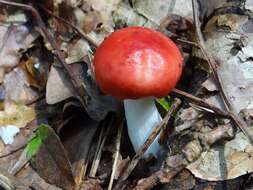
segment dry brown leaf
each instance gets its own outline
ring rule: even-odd
[[[70,190],[74,189],[75,185],[75,181],[73,176],[72,171],[71,165],[68,159],[67,155],[63,146],[61,143],[59,138],[55,133],[49,126],[47,132],[48,130],[47,136],[43,141],[38,150],[32,159],[32,164],[36,169],[38,173],[43,179],[49,183],[53,184],[66,190]]]
[[[88,13],[85,17],[83,22],[81,26],[85,33],[89,33],[94,30],[95,30],[99,23],[101,23],[101,16],[99,12],[97,11],[92,11]]]
[[[0,63],[0,67],[6,68],[10,68],[13,67],[18,64],[21,56],[22,55],[18,52],[22,49],[24,50],[28,48],[33,41],[35,40],[38,35],[37,33],[31,33],[27,27],[23,25],[13,26],[12,25],[8,27],[1,25],[0,28],[0,55],[1,59]]]
[[[17,104],[12,102],[6,102],[5,105],[5,109],[4,111],[0,111],[0,128],[1,126],[10,125],[14,125],[20,128],[24,127],[27,123],[33,120],[36,116],[35,108],[32,106],[29,107],[21,104]]]
[[[5,75],[4,82],[3,84],[5,89],[5,100],[7,101],[11,101],[21,104],[25,102],[30,101],[34,99],[38,96],[38,94],[35,90],[30,87],[29,79],[27,75],[27,72],[21,67],[17,67],[10,72]]]

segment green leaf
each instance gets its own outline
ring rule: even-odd
[[[26,154],[28,158],[30,158],[36,154],[43,142],[43,140],[47,138],[49,131],[48,126],[49,128],[49,126],[45,124],[41,124],[38,128],[36,132],[35,137],[33,137],[27,145],[26,148]]]
[[[157,98],[156,100],[159,105],[161,105],[162,108],[167,112],[170,108],[172,104],[172,98],[169,96],[168,96],[164,98]]]

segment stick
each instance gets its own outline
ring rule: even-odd
[[[145,152],[149,147],[160,132],[163,127],[163,126],[167,124],[171,116],[171,115],[177,108],[181,103],[180,99],[175,98],[175,99],[170,109],[162,121],[154,128],[152,132],[149,136],[148,138],[138,151],[136,153],[127,167],[124,171],[122,175],[119,180],[114,189],[121,189],[122,186],[124,181],[127,179],[134,169]]]
[[[29,5],[2,0],[0,0],[0,4],[14,6],[14,7],[18,7],[22,9],[27,10],[32,12],[32,14],[36,20],[39,27],[43,35],[53,48],[53,51],[57,59],[61,64],[63,66],[63,70],[67,77],[69,77],[71,83],[80,99],[84,107],[85,107],[85,101],[86,103],[84,96],[85,98],[86,92],[85,94],[85,89],[80,87],[80,86],[78,83],[78,81],[72,73],[72,72],[69,66],[67,65],[61,52],[58,48],[58,46],[52,35],[49,32],[46,27],[46,26],[37,10],[33,7]]]
[[[85,33],[78,27],[66,20],[54,14],[49,10],[42,6],[40,6],[46,13],[56,18],[60,21],[74,29],[78,34],[86,40],[93,46],[96,48],[98,47],[98,44],[90,37]]]
[[[200,48],[208,63],[213,75],[215,81],[218,88],[224,104],[228,112],[230,112],[231,119],[233,120],[235,125],[241,129],[243,133],[247,136],[253,146],[253,131],[249,128],[244,120],[239,117],[235,110],[230,101],[227,97],[223,89],[223,86],[221,81],[217,73],[217,64],[213,57],[212,56],[208,51],[205,45],[204,39],[201,30],[199,18],[199,13],[197,0],[192,0],[193,14],[196,31],[197,38],[199,45]]]
[[[109,190],[113,189],[112,188],[114,177],[117,167],[117,163],[119,155],[121,142],[121,138],[123,129],[123,126],[124,122],[122,121],[119,127],[116,141],[116,149],[115,153],[116,152],[114,161],[111,175],[109,184],[108,189]]]
[[[97,159],[98,153],[100,149],[101,144],[103,135],[104,134],[105,124],[102,126],[102,128],[100,132],[99,138],[96,149],[93,161],[91,167],[89,175],[90,176],[92,177],[93,176],[94,178],[95,174],[94,176],[94,171],[95,163]]]
[[[210,109],[215,113],[221,116],[228,118],[230,117],[230,113],[226,111],[224,111],[217,107],[208,103],[201,99],[188,93],[177,89],[173,89],[172,91],[172,95],[173,94],[177,96],[182,97],[193,102],[199,106]]]
[[[112,118],[109,122],[109,126],[108,124],[107,129],[101,142],[101,145],[98,144],[99,147],[98,150],[96,157],[94,158],[92,167],[90,171],[90,175],[88,176],[93,177],[95,177],[100,161],[102,153],[103,148],[110,130],[111,124],[113,122]]]
[[[18,189],[23,190],[27,190],[32,189],[27,186],[27,185],[22,182],[17,178],[12,175],[6,171],[4,169],[0,168],[0,189],[1,187],[7,190],[13,190]]]

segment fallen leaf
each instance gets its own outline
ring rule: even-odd
[[[177,175],[170,183],[164,185],[163,188],[165,190],[165,189],[182,190],[190,190],[194,188],[196,184],[195,179],[190,172],[185,169]]]
[[[231,179],[235,178],[242,175],[253,172],[253,148],[252,146],[242,132],[239,132],[234,139],[223,144],[218,144],[213,146],[210,150],[203,152],[198,160],[191,164],[186,167],[196,176],[196,177],[212,181]]]
[[[186,18],[192,20],[192,8],[191,1],[177,0],[178,1],[170,0],[156,0],[158,1],[147,0],[141,1],[143,0],[132,0],[133,4],[133,6],[137,11],[137,12],[155,23],[159,25],[161,20],[166,17],[169,13],[176,14]]]
[[[35,119],[27,124],[26,127],[20,129],[20,131],[16,136],[13,143],[5,146],[3,148],[0,152],[0,163],[1,167],[7,170],[9,170],[13,168],[19,161],[20,156],[24,149],[28,141],[34,136],[34,132],[37,128],[40,123],[41,123],[40,119]],[[44,119],[43,119],[44,121],[46,120]]]
[[[252,13],[253,11],[253,2],[250,0],[246,0],[245,3],[245,9],[250,10]]]
[[[253,79],[252,74],[253,68],[252,63],[253,41],[253,37],[252,33],[248,32],[245,26],[248,22],[247,16],[230,14],[226,14],[221,16],[217,15],[210,19],[205,28],[206,40],[205,44],[207,48],[214,58],[218,63],[217,71],[225,93],[230,100],[234,109],[235,109],[238,114],[242,109],[251,109],[253,106],[252,102],[253,96],[252,97]],[[226,26],[234,32],[227,30],[218,31],[217,22],[219,23],[220,26]],[[222,108],[224,106],[218,102],[221,102],[215,100],[215,104]]]
[[[155,1],[149,0],[142,1],[138,0],[132,0],[133,6],[134,9],[141,15],[142,15],[158,25],[159,25],[161,19],[165,17],[168,14],[170,6],[170,0],[159,0]]]
[[[86,179],[88,180],[84,180],[83,184],[81,185],[80,190],[102,190],[102,188],[99,184],[96,179]]]
[[[62,190],[61,188],[57,187],[54,185],[48,184],[45,180],[41,178],[38,174],[31,166],[27,166],[19,172],[18,171],[17,177],[21,180],[26,184],[35,189],[39,189],[54,190]]]
[[[5,89],[5,101],[12,101],[18,103],[16,104],[21,104],[34,99],[38,96],[38,92],[31,88],[27,74],[27,72],[21,67],[17,67],[10,72],[6,74],[4,80],[3,84]]]
[[[21,104],[17,104],[12,102],[6,102],[4,111],[0,111],[0,126],[13,125],[19,128],[21,128],[31,121],[36,117],[36,114],[34,106],[28,106],[30,107]]]
[[[74,188],[75,184],[74,178],[72,174],[72,170],[71,166],[64,149],[58,137],[54,132],[49,126],[41,125],[38,129],[34,138],[30,142],[26,148],[28,157],[32,156],[32,164],[36,169],[39,175],[49,183],[54,184],[57,186],[67,190],[70,190]]]
[[[0,67],[6,68],[10,68],[15,66],[19,63],[21,55],[19,51],[22,49],[22,50],[26,50],[35,39],[37,38],[38,34],[34,32],[32,32],[24,25],[12,26],[12,25],[8,27],[1,25],[0,28],[0,39],[1,43],[0,48],[0,55],[1,59],[0,63]]]
[[[180,132],[191,127],[191,126],[197,122],[200,117],[200,115],[199,111],[193,108],[194,107],[190,107],[188,108],[180,109],[177,114],[177,116],[175,120],[175,131],[179,133]]]
[[[82,64],[70,64],[69,66],[72,72],[72,75],[76,77],[80,86],[80,88],[84,88],[85,92],[87,93],[87,97],[82,97],[86,100],[84,107],[91,118],[99,121],[105,118],[106,115],[111,111],[119,111],[121,102],[117,100],[110,96],[102,94],[95,83],[91,78],[87,72],[88,69],[86,65]],[[52,70],[54,68],[52,67],[47,83],[46,96],[47,103],[52,104],[57,103],[66,99],[70,97],[75,97],[74,89],[73,88],[69,81],[59,67]]]
[[[146,18],[139,14],[128,4],[121,2],[118,7],[113,13],[113,20],[117,28],[121,28],[127,25],[128,26],[145,26],[149,22]]]
[[[90,51],[91,51],[90,47],[86,40],[82,39],[81,39],[77,41],[74,45],[69,47],[68,53],[68,57],[65,59],[68,64],[82,61],[85,56],[87,56],[89,50]]]
[[[100,0],[86,0],[86,1],[94,10],[98,11],[101,15],[101,22],[103,23],[103,27],[104,27],[106,31],[111,32],[113,31],[113,28],[114,24],[112,20],[112,12],[117,9],[117,6],[120,2],[120,0],[106,0],[108,1]]]
[[[68,98],[73,96],[75,94],[72,85],[67,79],[61,69],[56,67],[52,66],[48,77],[48,81],[46,87],[46,100],[48,104],[54,104],[62,101]]]
[[[97,11],[90,11],[85,17],[83,22],[82,25],[82,29],[83,29],[85,33],[89,33],[94,30],[95,30],[99,23],[101,23],[101,16],[99,12]]]

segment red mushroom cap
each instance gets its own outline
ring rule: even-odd
[[[109,37],[107,37],[97,49],[95,54],[94,61],[96,79],[97,83],[103,92],[120,99],[134,99],[153,96],[158,97],[163,97],[174,88],[181,75],[183,58],[177,46],[167,37],[160,33],[144,27],[128,27],[112,33]]]

